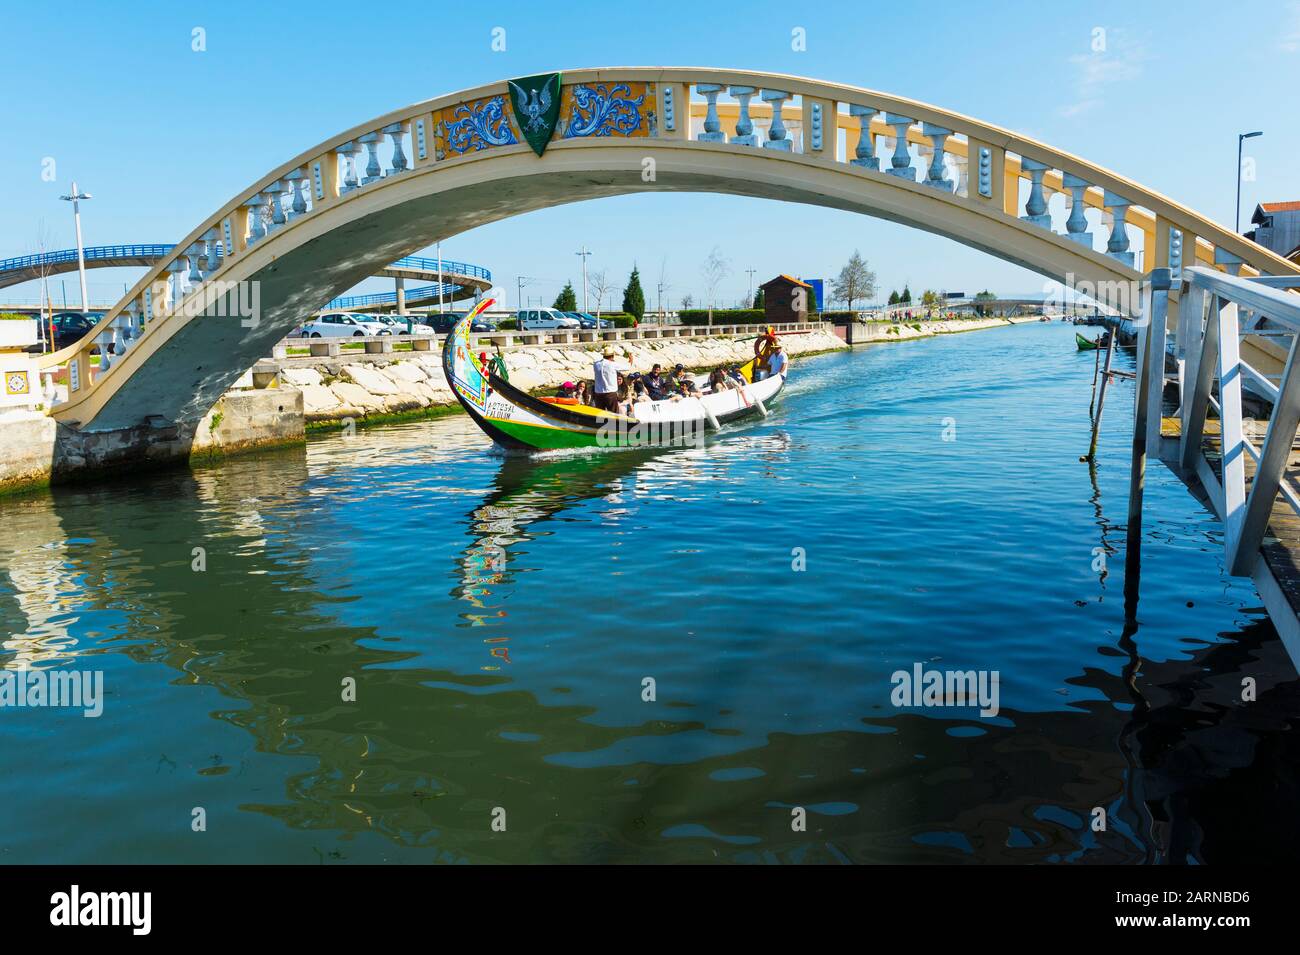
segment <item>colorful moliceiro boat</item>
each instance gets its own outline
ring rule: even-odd
[[[743,418],[766,416],[768,407],[784,386],[786,373],[753,382],[754,366],[776,340],[773,334],[761,339],[757,357],[740,368],[747,382],[742,388],[678,400],[648,401],[633,405],[631,416],[616,414],[593,407],[534,396],[511,385],[494,365],[502,359],[492,359],[485,368],[471,346],[469,335],[472,319],[493,303],[485,299],[453,328],[443,348],[443,367],[451,389],[472,419],[498,444],[510,450],[540,451],[573,448],[668,446],[698,443],[706,432]]]

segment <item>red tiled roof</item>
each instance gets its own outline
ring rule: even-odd
[[[1264,212],[1269,213],[1296,211],[1300,211],[1300,200],[1292,201],[1265,203],[1260,203],[1259,206]]]
[[[763,285],[769,284],[778,280],[779,279],[783,279],[792,284],[805,288],[812,289],[811,285],[800,280],[785,274],[780,274],[775,278],[766,283],[763,283]]]

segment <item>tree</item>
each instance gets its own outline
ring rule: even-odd
[[[898,304],[905,305],[911,303],[912,299],[909,287],[905,285],[904,289],[899,297]]]
[[[871,299],[875,293],[875,273],[869,269],[865,260],[860,255],[857,249],[832,284],[834,296],[847,302],[849,310],[853,311],[854,303],[860,299]]]
[[[977,294],[974,298],[976,303],[974,309],[976,313],[981,316],[987,316],[992,314],[993,308],[991,304],[986,304],[996,299],[996,295],[987,289]]]
[[[576,295],[571,281],[568,281],[557,297],[553,305],[554,309],[564,312],[570,312],[577,311]]]
[[[715,246],[702,266],[701,271],[708,293],[708,324],[712,326],[712,313],[716,299],[717,289],[721,282],[730,271],[729,261],[722,255],[719,247]]]
[[[693,295],[687,294],[681,298],[681,309],[689,309],[694,305]]]
[[[644,293],[640,281],[638,268],[634,265],[628,283],[624,291],[622,308],[623,312],[632,315],[639,322],[643,318],[645,310],[645,302]]]
[[[891,290],[888,300],[888,305],[897,305],[900,301],[899,293],[895,290]]]
[[[926,290],[922,293],[921,302],[922,306],[929,308],[933,306],[938,305],[941,299],[938,293],[933,290]]]
[[[613,287],[604,269],[596,272],[590,273],[588,279],[588,284],[596,299],[597,317],[601,314],[603,303]]]
[[[765,294],[764,289],[760,287],[756,290],[751,307],[756,310],[761,310],[765,309]]]

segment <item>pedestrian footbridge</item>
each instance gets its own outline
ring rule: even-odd
[[[375,311],[387,311],[403,305],[427,305],[479,296],[492,286],[491,272],[480,266],[443,259],[415,256],[405,256],[390,263],[375,273],[377,277],[398,279],[399,288],[393,292],[340,298],[325,304],[324,308],[335,310],[369,308]],[[0,260],[0,288],[71,272],[78,270],[78,254],[76,248],[29,255]],[[83,250],[85,268],[153,267],[171,259],[178,246],[172,244],[139,244],[89,247]],[[436,283],[406,290],[402,285],[407,279]],[[212,252],[219,261],[225,253],[222,243],[218,240]]]
[[[627,193],[709,192],[796,202],[868,214],[942,235],[1073,286],[1132,316],[1140,312],[1137,290],[1144,272],[1198,266],[1242,276],[1297,273],[1298,267],[1133,180],[1029,137],[934,106],[882,92],[784,75],[708,68],[601,68],[519,80],[551,105],[515,113],[507,80],[416,103],[344,130],[278,165],[225,202],[160,258],[85,340],[41,359],[44,367],[68,366],[69,396],[50,412],[66,427],[91,432],[140,427],[147,420],[191,430],[224,391],[302,318],[401,257],[472,228],[545,207]],[[1281,366],[1286,350],[1262,340],[1252,367]],[[91,364],[92,347],[112,342],[115,349],[98,369]],[[772,205],[772,227],[780,235],[782,207]]]

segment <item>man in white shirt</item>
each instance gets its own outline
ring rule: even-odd
[[[618,409],[618,374],[620,369],[615,360],[616,352],[612,346],[606,346],[601,359],[594,362],[593,367],[595,407],[616,413]]]
[[[772,377],[784,373],[787,363],[787,359],[781,344],[777,343],[768,359],[768,372],[766,377]]]

